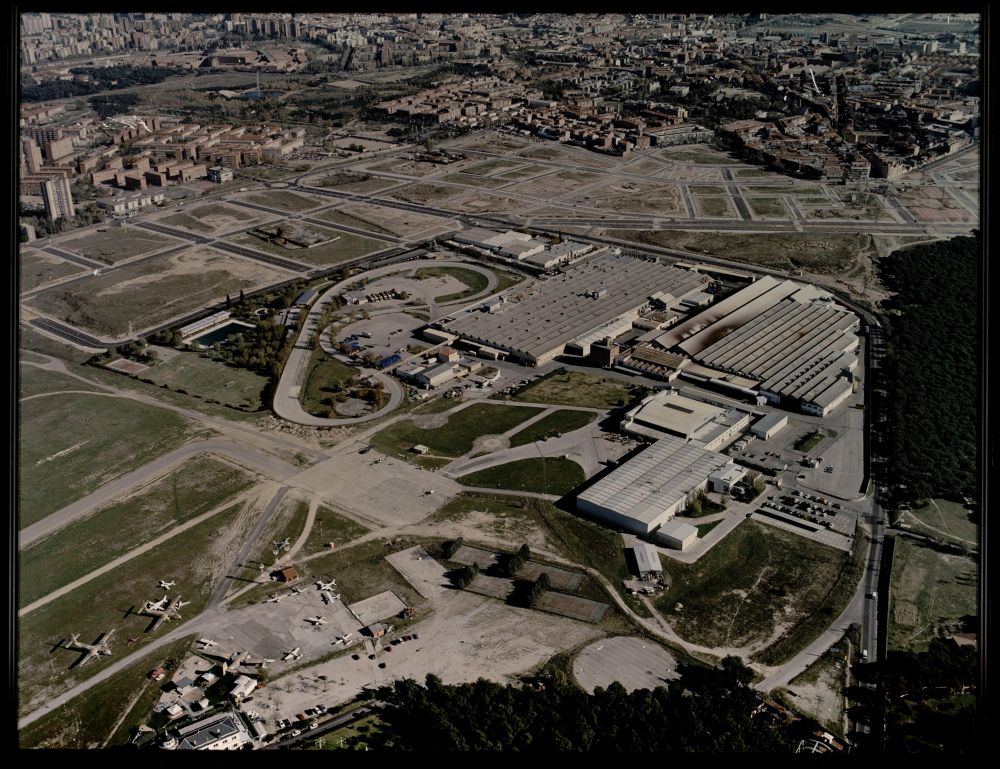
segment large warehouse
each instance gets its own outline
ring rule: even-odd
[[[663,390],[647,396],[638,406],[627,412],[621,423],[622,431],[640,436],[657,439],[666,435],[675,435],[709,450],[715,450],[732,442],[751,421],[751,412],[735,408],[726,409],[686,397],[674,390]]]
[[[701,291],[709,279],[690,271],[618,255],[607,254],[537,284],[525,299],[503,303],[495,312],[487,313],[473,310],[452,321],[443,323],[443,329],[469,341],[505,351],[510,358],[528,365],[539,365],[563,353],[568,344],[574,343],[574,352],[587,356],[591,342],[628,329],[653,294],[661,293],[678,300]]]
[[[703,312],[651,340],[654,345],[666,350],[680,350],[705,366],[756,381],[759,392],[771,403],[798,408],[803,412],[825,416],[853,391],[852,372],[858,363],[855,351],[859,343],[857,332],[861,324],[857,316],[836,306],[829,294],[812,286],[778,280],[768,276],[760,279]]]
[[[634,534],[649,535],[684,508],[689,494],[697,490],[707,488],[709,477],[736,465],[729,457],[696,446],[679,437],[667,435],[580,494],[577,499],[577,510]]]

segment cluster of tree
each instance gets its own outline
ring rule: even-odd
[[[219,345],[214,349],[217,358],[236,366],[246,368],[275,377],[279,376],[284,362],[291,350],[293,340],[285,327],[268,320],[263,320],[252,330],[229,338],[225,345]]]
[[[896,481],[896,501],[912,504],[934,496],[960,496],[974,491],[977,477],[977,359],[977,272],[983,245],[978,237],[964,237],[901,249],[879,260],[876,266],[883,285],[894,294],[883,306],[890,311],[885,318],[887,347],[886,376],[889,387],[888,407],[889,473]]]
[[[37,84],[22,81],[21,90],[21,98],[23,102],[35,102],[89,95],[108,90],[115,90],[138,85],[146,85],[158,83],[173,75],[179,74],[180,70],[164,67],[149,67],[145,66],[133,67],[120,65],[104,68],[75,67],[70,70],[73,74],[90,75],[90,81],[72,80],[52,80]]]
[[[116,115],[130,112],[139,101],[139,95],[132,93],[123,93],[119,94],[106,94],[96,97],[91,97],[89,100],[90,107],[103,119]]]
[[[100,365],[118,358],[123,358],[149,364],[156,362],[158,358],[156,351],[148,347],[147,343],[141,338],[136,341],[132,341],[108,349],[92,358],[87,362]]]
[[[761,698],[749,685],[754,674],[737,659],[727,656],[719,670],[681,664],[681,678],[653,690],[626,691],[619,682],[589,695],[570,683],[556,681],[540,690],[531,686],[502,685],[480,679],[474,683],[446,687],[437,676],[427,675],[424,687],[412,680],[399,680],[372,693],[387,706],[379,712],[383,725],[368,744],[374,749],[441,751],[582,751],[609,752],[792,752],[792,736],[787,727],[771,725],[766,718],[754,715]]]
[[[725,503],[717,503],[711,500],[703,489],[698,489],[688,496],[685,513],[692,516],[697,516],[709,514],[725,510]]]
[[[500,567],[500,571],[502,575],[510,578],[514,577],[517,573],[530,559],[530,550],[527,544],[522,544],[517,552],[504,558]]]
[[[474,562],[473,564],[464,566],[450,573],[449,577],[454,584],[461,589],[465,588],[469,585],[479,572],[479,564]]]
[[[547,573],[543,572],[539,576],[531,586],[528,596],[528,603],[530,607],[534,607],[545,592],[550,588],[551,584],[550,579]]]
[[[449,559],[463,546],[463,540],[462,536],[446,542],[442,545],[442,554],[445,559]]]

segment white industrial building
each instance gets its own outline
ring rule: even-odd
[[[505,302],[492,312],[472,310],[442,325],[444,331],[467,341],[500,350],[513,359],[528,365],[541,365],[567,350],[568,343],[576,343],[571,352],[587,355],[591,342],[600,340],[619,327],[624,331],[647,305],[652,295],[660,291],[678,299],[701,290],[709,279],[692,272],[624,256],[605,254],[585,264],[568,269],[562,274],[537,283],[523,300]],[[425,330],[424,337],[431,338]]]
[[[788,415],[780,411],[775,410],[770,412],[751,427],[751,433],[755,436],[761,439],[766,440],[776,434],[788,424]]]
[[[683,551],[697,541],[698,537],[697,527],[685,522],[677,520],[671,520],[662,526],[656,534],[656,539],[663,544],[669,547]]]
[[[715,450],[727,445],[737,438],[751,421],[751,412],[735,408],[723,408],[683,396],[675,390],[664,390],[649,395],[637,406],[625,414],[621,426],[622,431],[638,436],[657,439],[665,435],[674,435],[709,450]]]
[[[212,750],[236,750],[253,741],[242,720],[235,712],[227,711],[209,717],[178,730],[178,739],[173,742],[164,743],[164,747],[170,746],[179,749]]]
[[[710,476],[736,464],[729,457],[703,449],[675,436],[665,436],[583,492],[577,498],[577,510],[635,534],[648,536],[683,509],[690,494],[708,486]]]
[[[471,228],[465,231],[457,233],[451,238],[457,243],[465,244],[509,258],[518,260],[542,269],[549,269],[557,265],[579,257],[593,250],[593,245],[585,243],[570,241],[549,246],[546,242],[535,238],[529,234],[513,231],[498,232],[482,228]]]

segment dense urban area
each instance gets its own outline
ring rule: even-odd
[[[18,730],[20,747],[143,750],[404,750],[978,754],[980,727],[980,306],[980,16],[960,13],[678,15],[671,14],[20,13],[18,248]]]

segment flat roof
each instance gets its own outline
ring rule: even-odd
[[[752,427],[755,431],[765,432],[774,427],[785,424],[788,418],[788,413],[776,410],[770,412],[755,423]]]
[[[700,290],[709,279],[695,273],[656,263],[608,253],[534,285],[524,300],[506,302],[499,311],[492,313],[473,312],[444,325],[445,329],[468,339],[536,359],[643,305],[654,292],[663,291],[678,299]],[[606,289],[606,293],[596,298],[585,294]]]
[[[706,450],[675,436],[667,435],[580,494],[579,499],[615,512],[624,517],[632,518],[648,526],[667,509],[681,501],[712,474],[724,468],[733,461],[727,456]]]
[[[629,412],[628,416],[632,419],[641,421],[650,425],[679,433],[685,436],[691,436],[709,422],[725,413],[723,409],[688,398],[675,391],[662,391],[647,397],[637,408]]]
[[[672,537],[682,541],[685,540],[693,534],[697,535],[697,528],[690,524],[676,519],[672,519],[666,523],[656,533],[666,536]]]
[[[651,545],[647,543],[639,543],[631,548],[635,556],[638,568],[640,574],[653,571],[660,572],[663,568],[659,558],[659,552]]]

